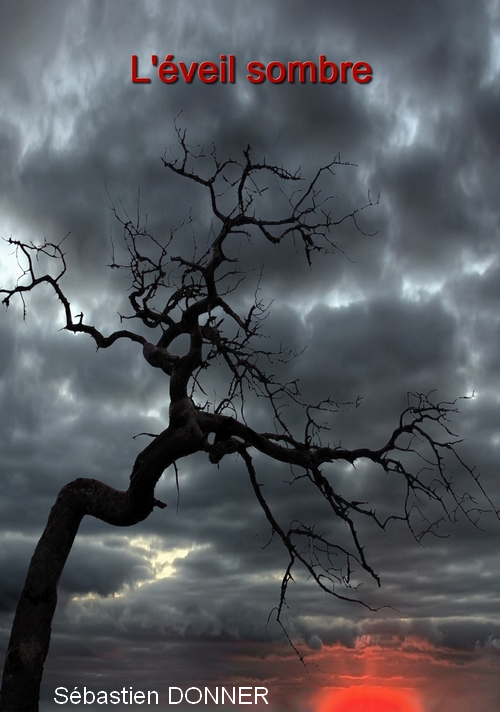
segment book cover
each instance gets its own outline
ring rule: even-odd
[[[6,655],[17,603],[21,600],[5,670],[0,709],[33,710],[37,671],[44,664],[39,710],[253,708],[275,712],[487,712],[500,708],[498,425],[500,10],[497,2],[306,2],[280,0],[11,2],[0,7],[0,299],[0,415],[0,655]],[[56,499],[52,519],[23,587],[30,561]],[[56,586],[58,596],[47,659],[46,653]]]

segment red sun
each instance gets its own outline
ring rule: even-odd
[[[317,712],[424,712],[414,693],[395,689],[375,687],[355,687],[331,692],[323,698],[317,708]]]

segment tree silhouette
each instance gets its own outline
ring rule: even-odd
[[[62,487],[32,559],[17,609],[5,662],[0,709],[18,712],[37,710],[43,667],[48,650],[59,579],[83,517],[89,515],[115,526],[131,526],[147,518],[154,508],[167,506],[155,497],[155,487],[165,469],[193,453],[203,452],[215,466],[229,453],[241,456],[255,494],[274,535],[281,539],[288,556],[275,613],[280,625],[288,586],[296,566],[300,564],[321,589],[337,598],[368,605],[358,597],[350,579],[354,565],[379,583],[379,578],[366,557],[358,532],[360,520],[367,518],[384,530],[390,520],[404,521],[417,539],[434,529],[440,518],[454,519],[459,510],[475,521],[481,510],[472,494],[455,491],[447,464],[449,457],[468,474],[480,495],[491,505],[474,471],[463,463],[455,449],[457,439],[450,429],[449,417],[458,411],[458,402],[434,403],[428,395],[412,394],[398,422],[381,447],[348,449],[321,441],[321,420],[339,407],[331,398],[312,405],[301,395],[298,382],[282,382],[271,374],[273,363],[294,358],[294,351],[265,349],[262,335],[268,308],[259,298],[258,289],[251,307],[242,313],[235,297],[246,274],[238,256],[238,246],[244,239],[264,240],[277,247],[289,239],[303,249],[309,266],[316,255],[336,251],[333,235],[336,226],[350,219],[358,230],[357,215],[373,202],[337,219],[329,210],[329,197],[323,199],[322,186],[341,162],[340,157],[320,168],[309,182],[285,168],[254,161],[250,147],[243,151],[242,160],[220,160],[215,150],[208,157],[188,145],[185,133],[178,130],[178,156],[163,156],[164,168],[208,192],[212,215],[206,249],[200,249],[194,236],[189,257],[181,228],[190,226],[190,217],[163,240],[151,235],[138,217],[134,222],[111,206],[123,229],[125,260],[117,262],[114,249],[111,269],[124,270],[130,281],[129,301],[132,312],[119,320],[139,325],[137,331],[121,328],[107,335],[73,312],[63,284],[67,269],[64,242],[35,245],[9,238],[23,272],[14,287],[0,289],[5,307],[18,295],[26,313],[25,294],[47,283],[62,305],[66,331],[88,334],[102,350],[124,339],[140,346],[147,364],[162,371],[169,380],[170,409],[168,426],[136,457],[127,490],[119,491],[96,479],[79,478]],[[345,545],[316,530],[314,520],[280,521],[265,497],[251,455],[256,452],[292,467],[292,480],[305,480],[345,524],[351,544]],[[382,518],[368,502],[354,501],[338,490],[338,483],[322,466],[340,461],[352,465],[362,458],[404,483],[405,494],[398,510]],[[270,411],[275,430],[262,433],[246,420],[248,400],[260,396]],[[208,402],[204,393],[212,369],[225,371],[226,392],[217,394],[217,402]],[[287,405],[302,415],[302,433],[297,435],[285,417]],[[429,522],[420,511],[425,501],[438,505],[439,515]],[[58,267],[39,274],[40,265],[48,260]]]

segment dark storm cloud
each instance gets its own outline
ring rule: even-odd
[[[266,326],[271,340],[305,352],[287,364],[275,363],[274,372],[284,379],[299,377],[303,393],[313,402],[330,395],[341,403],[363,398],[361,407],[347,406],[331,417],[329,440],[347,446],[382,445],[396,423],[409,391],[436,391],[439,398],[450,399],[477,391],[451,426],[466,437],[460,451],[467,462],[476,463],[493,497],[497,490],[499,333],[498,310],[499,170],[498,3],[418,2],[315,2],[314,8],[295,2],[120,3],[120,7],[103,3],[3,3],[0,50],[0,197],[3,236],[35,241],[63,239],[70,268],[64,284],[73,307],[106,333],[117,327],[116,313],[128,313],[126,275],[105,268],[120,251],[121,229],[109,206],[135,217],[140,189],[140,211],[151,233],[162,238],[191,212],[197,243],[205,244],[210,226],[209,202],[202,190],[171,177],[159,157],[176,144],[173,116],[192,142],[238,159],[249,142],[256,156],[311,176],[338,154],[359,167],[336,166],[322,187],[337,220],[381,193],[381,202],[358,215],[359,233],[351,221],[343,222],[332,236],[341,251],[308,267],[301,251],[292,244],[276,249],[255,237],[241,245],[240,258],[251,269],[234,302],[240,308],[249,301],[263,265],[260,297],[272,304]],[[187,671],[211,678],[239,664],[241,674],[263,674],[256,660],[284,639],[278,627],[264,625],[277,599],[286,556],[276,541],[264,548],[270,533],[240,463],[228,459],[218,471],[201,458],[179,463],[179,504],[174,472],[166,471],[157,492],[169,505],[132,531],[116,535],[96,521],[85,522],[64,576],[46,679],[59,683],[58,673],[90,679],[106,660],[108,680],[126,673],[158,679],[155,657],[175,662],[176,679],[195,680]],[[2,579],[0,589],[2,640],[6,640],[15,601],[35,540],[60,487],[75,476],[91,476],[125,488],[134,458],[152,434],[166,427],[168,383],[145,363],[135,344],[120,344],[98,354],[89,339],[60,332],[59,304],[47,289],[27,299],[27,323],[23,324],[21,305],[14,303],[0,321]],[[365,580],[360,590],[372,607],[388,604],[398,610],[369,616],[366,609],[318,597],[300,574],[290,592],[289,632],[312,651],[340,643],[352,648],[362,634],[386,641],[424,638],[443,649],[491,648],[498,639],[498,522],[486,516],[483,533],[461,517],[446,539],[427,539],[423,548],[395,526],[384,533],[359,523],[371,562],[382,577],[383,589]],[[248,60],[316,60],[321,52],[332,60],[370,61],[375,75],[370,85],[251,85],[244,76]],[[299,513],[341,537],[342,530],[301,481],[289,487],[290,471],[256,457],[264,487],[284,526]],[[236,85],[161,85],[148,62],[152,53],[189,62],[236,54]],[[347,490],[357,487],[383,510],[395,505],[398,491],[384,475],[360,466],[357,471],[331,468],[331,476]],[[15,260],[4,245],[0,253],[3,286],[18,278]],[[130,55],[136,53],[150,86],[130,84]],[[248,420],[260,430],[270,425],[258,402],[249,401]],[[220,369],[208,383],[208,401],[223,391],[226,375]],[[281,210],[280,195],[271,187],[260,202],[264,210]],[[158,552],[171,554],[175,571],[159,579]],[[290,409],[290,425],[298,435],[305,423]],[[177,249],[192,249],[190,228]],[[136,655],[143,656],[144,673],[133,670]]]

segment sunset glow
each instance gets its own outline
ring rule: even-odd
[[[325,695],[317,707],[316,712],[424,712],[416,694],[412,691],[375,687],[353,687],[350,688],[332,691]]]

